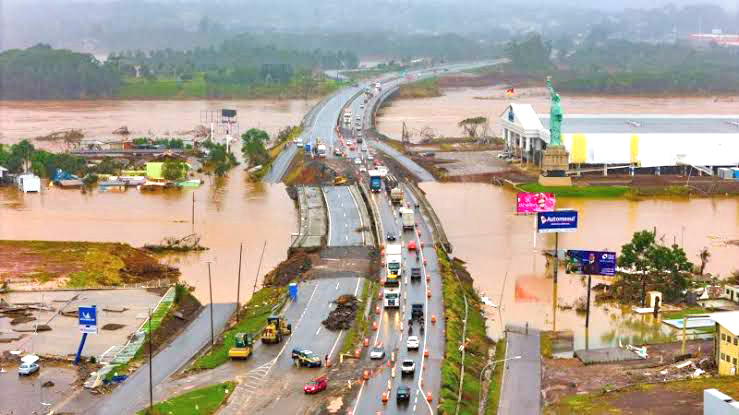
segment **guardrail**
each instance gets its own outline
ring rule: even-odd
[[[382,233],[380,229],[380,219],[376,208],[371,200],[369,191],[366,187],[366,185],[361,179],[357,180],[357,181],[360,192],[370,214],[373,224],[373,231],[375,235],[375,240],[378,247],[381,245],[382,238]]]
[[[68,291],[81,291],[104,290],[127,290],[136,289],[157,288],[168,287],[175,283],[176,279],[169,279],[165,278],[144,282],[123,284],[115,286],[95,285],[83,287],[69,288],[56,288],[25,286],[22,284],[32,284],[36,282],[32,280],[20,280],[8,282],[6,292],[52,292],[57,291],[61,292]]]
[[[419,201],[424,210],[431,221],[431,227],[433,236],[436,243],[439,243],[447,254],[452,254],[453,248],[447,237],[441,222],[430,204],[421,190],[417,188],[414,184],[406,179],[406,186],[410,189],[417,201]]]

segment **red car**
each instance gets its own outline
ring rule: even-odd
[[[408,242],[408,249],[409,251],[414,250],[416,250],[416,242],[412,240]]]
[[[327,378],[324,376],[313,379],[304,386],[304,392],[307,394],[314,394],[326,389],[327,387]]]

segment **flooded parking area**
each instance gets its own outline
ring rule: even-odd
[[[123,346],[148,316],[149,310],[155,308],[161,297],[155,290],[137,289],[117,290],[63,291],[37,292],[14,292],[0,295],[0,300],[11,306],[22,307],[30,304],[30,309],[23,310],[24,316],[19,313],[0,314],[0,334],[20,336],[18,340],[0,343],[0,352],[18,350],[27,353],[67,358],[75,354],[81,338],[76,312],[79,306],[87,307],[95,305],[98,310],[98,334],[88,336],[83,352],[84,356],[99,356],[113,346]],[[47,325],[51,330],[45,331],[35,329],[41,325]]]
[[[586,277],[559,272],[557,297],[560,307],[553,308],[553,284],[541,249],[554,249],[554,235],[535,235],[533,216],[515,216],[515,193],[493,185],[477,183],[421,183],[422,187],[441,220],[454,249],[453,254],[465,261],[479,291],[490,298],[498,308],[488,307],[491,333],[498,337],[505,323],[526,324],[542,329],[573,330],[575,349],[585,347],[585,315],[576,313],[573,304],[586,294]],[[706,246],[712,254],[706,268],[706,272],[724,277],[739,268],[739,246],[725,243],[739,235],[739,200],[728,198],[704,199],[664,199],[637,201],[621,199],[573,199],[559,198],[556,207],[577,209],[580,217],[577,233],[560,234],[559,249],[609,250],[618,252],[623,244],[629,241],[635,231],[656,228],[659,238],[665,243],[682,245],[691,263],[699,263],[698,251]],[[589,347],[604,347],[617,345],[619,337],[625,344],[649,341],[665,341],[674,337],[675,331],[651,315],[636,315],[627,307],[610,304],[593,304],[591,308],[590,326],[588,336]],[[607,279],[593,277],[593,286]]]
[[[0,368],[0,402],[2,402],[2,415],[18,414],[43,414],[48,412],[50,407],[63,400],[73,392],[77,377],[77,373],[75,369],[63,366],[56,366],[52,364],[42,364],[38,372],[29,376],[18,376],[17,371],[17,365]]]

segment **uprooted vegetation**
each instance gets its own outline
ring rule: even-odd
[[[350,329],[355,318],[355,315],[361,304],[354,295],[346,294],[340,296],[335,300],[336,306],[322,323],[326,328],[333,331]]]
[[[13,241],[5,240],[0,242],[0,258],[14,258],[14,260],[0,263],[0,277],[11,282],[49,283],[54,286],[76,288],[102,286],[116,286],[128,283],[134,283],[165,278],[176,278],[180,274],[176,268],[160,263],[154,258],[142,250],[134,248],[126,244],[116,243],[73,242],[61,241]]]
[[[183,252],[208,250],[200,244],[200,236],[196,234],[190,234],[182,238],[168,237],[163,239],[160,244],[147,244],[142,247],[148,251],[157,253],[166,252]]]

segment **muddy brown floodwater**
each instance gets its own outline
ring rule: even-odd
[[[11,144],[26,138],[41,136],[64,129],[81,129],[86,138],[111,139],[117,137],[111,133],[116,129],[125,125],[131,132],[131,137],[146,136],[177,136],[199,125],[207,125],[204,118],[204,112],[226,108],[237,110],[238,120],[242,133],[251,127],[262,128],[272,135],[285,125],[298,123],[302,116],[315,104],[315,100],[231,100],[227,101],[211,100],[160,101],[154,100],[96,100],[94,101],[0,101],[0,143]],[[47,142],[34,144],[44,147],[56,148]]]
[[[260,278],[286,257],[291,234],[297,230],[297,216],[293,201],[288,197],[283,184],[248,183],[242,165],[234,168],[223,178],[204,176],[205,184],[196,190],[175,190],[159,192],[141,192],[133,188],[123,192],[101,192],[96,189],[86,194],[71,189],[43,188],[40,194],[21,194],[13,188],[0,188],[0,239],[73,240],[123,242],[139,247],[147,243],[156,243],[169,236],[185,236],[194,231],[202,236],[201,244],[211,249],[203,252],[165,256],[164,261],[180,268],[183,280],[196,288],[195,295],[204,303],[208,302],[208,261],[212,262],[213,297],[215,302],[235,301],[238,271],[239,243],[244,243],[241,292],[242,302],[250,297],[263,244],[267,240]],[[84,103],[71,102],[60,110],[67,126],[76,128],[86,119],[94,119],[100,131],[107,131],[124,124],[135,131],[157,125],[161,128],[188,129],[198,123],[198,108],[207,106],[205,101],[160,102],[143,102],[152,112],[134,108],[139,104],[129,101],[105,103],[109,106],[121,105],[134,113],[129,116],[111,109],[98,111]],[[303,115],[303,101],[282,101],[273,103],[281,108],[271,110],[250,102],[224,102],[228,108],[245,108],[238,113],[242,131],[255,125],[272,132],[287,125],[299,123]],[[32,111],[32,120],[19,120],[18,124],[37,124],[40,132],[59,128]],[[191,226],[192,193],[195,197],[195,224]],[[76,124],[67,118],[75,111],[79,112]],[[116,115],[114,120],[105,120],[105,112]],[[179,117],[181,127],[175,122],[177,118],[169,120],[170,115]],[[207,105],[220,108],[219,104],[209,101]],[[233,151],[238,154],[240,150],[237,144]]]
[[[534,328],[553,329],[553,279],[545,277],[545,261],[540,249],[554,249],[554,238],[552,234],[538,236],[535,249],[533,216],[515,216],[514,192],[493,185],[476,183],[421,183],[422,188],[442,221],[454,249],[454,255],[466,261],[478,290],[489,297],[496,305],[502,303],[501,313],[491,308],[489,313],[491,333],[499,335],[503,323],[529,324]],[[579,227],[577,232],[560,234],[559,249],[619,250],[624,243],[628,242],[634,231],[657,228],[658,235],[664,235],[665,243],[676,243],[683,246],[691,262],[699,263],[698,250],[707,246],[712,255],[705,272],[726,276],[739,268],[739,246],[725,244],[727,240],[736,239],[739,234],[739,199],[669,199],[634,201],[618,199],[603,200],[559,198],[557,208],[571,208],[579,210]],[[624,343],[665,340],[672,333],[666,326],[648,316],[638,316],[625,309],[612,305],[596,305],[591,310],[589,347],[615,345],[620,337]],[[559,270],[558,304],[572,304],[586,293],[586,280],[578,276],[565,274]],[[585,346],[584,317],[569,309],[556,311],[556,329],[573,329],[575,336],[575,349]],[[602,280],[594,277],[593,286]]]
[[[411,141],[417,141],[420,130],[429,126],[438,136],[455,137],[462,136],[464,131],[456,125],[463,119],[476,116],[484,116],[491,120],[491,127],[496,135],[500,130],[495,121],[510,103],[526,103],[532,105],[538,114],[549,114],[549,96],[544,88],[526,88],[518,90],[514,99],[506,99],[504,87],[496,86],[483,88],[444,88],[442,96],[430,98],[393,100],[378,113],[377,124],[378,130],[392,138],[400,139],[404,121],[412,134]],[[739,97],[699,97],[677,98],[621,97],[588,97],[563,95],[562,106],[566,114],[598,114],[617,113],[640,114],[709,114],[730,115],[737,114],[739,106]]]

